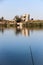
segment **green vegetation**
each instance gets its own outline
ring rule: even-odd
[[[17,23],[22,21],[21,17],[20,19],[19,16],[15,16],[14,20],[17,22]]]
[[[0,21],[3,21],[4,19],[4,17],[2,17],[1,16]]]
[[[32,22],[34,21],[30,22],[31,21],[24,23],[23,22],[23,27],[43,27],[43,22],[41,21],[37,22],[39,21],[35,22],[37,21]]]

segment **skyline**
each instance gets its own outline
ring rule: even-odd
[[[37,0],[39,1],[35,0],[36,1],[32,0],[28,0],[24,1],[26,0],[19,1],[21,0],[16,1],[18,0],[0,0],[0,17],[4,16],[5,19],[13,19],[14,17],[14,16],[18,15],[22,15],[26,13],[30,14],[30,17],[36,19],[43,19],[43,0]]]

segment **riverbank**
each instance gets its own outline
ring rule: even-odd
[[[19,22],[18,23],[14,21],[5,20],[1,20],[3,21],[0,21],[0,25],[4,25],[11,26],[17,26],[17,25],[25,27],[43,27],[43,20],[30,20],[26,22],[25,21]]]
[[[28,27],[43,27],[43,20],[32,20],[28,21],[24,23],[23,22],[23,26]]]

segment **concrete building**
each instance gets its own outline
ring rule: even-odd
[[[21,19],[26,22],[29,20],[30,20],[30,15],[29,14],[25,14],[21,16]]]

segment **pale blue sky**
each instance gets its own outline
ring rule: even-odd
[[[5,19],[13,19],[15,15],[21,15],[27,13],[29,13],[31,17],[33,17],[35,19],[43,19],[43,0],[4,0],[0,1],[0,17],[3,16],[4,16]]]

